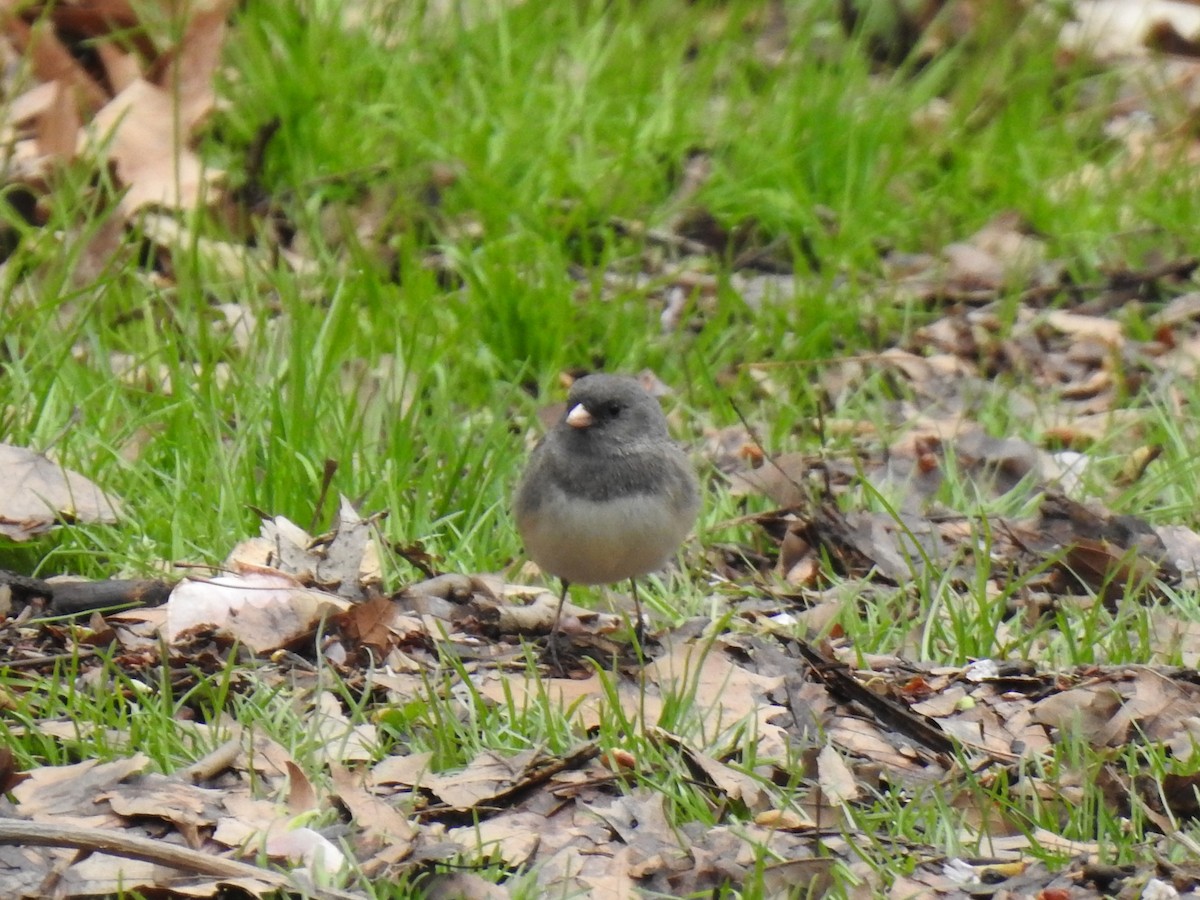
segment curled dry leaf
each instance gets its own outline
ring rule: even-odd
[[[326,616],[348,610],[349,602],[330,594],[304,588],[299,582],[280,572],[264,571],[257,573],[223,576],[209,580],[186,580],[176,586],[168,600],[165,636],[169,642],[178,641],[182,635],[195,629],[212,629],[229,640],[237,640],[256,653],[268,652],[291,645],[307,637]]]
[[[503,604],[497,606],[498,618],[497,623],[502,633],[517,634],[545,634],[550,632],[555,622],[560,600],[550,592],[541,592],[529,605]],[[560,629],[565,633],[579,633],[610,634],[619,628],[621,619],[616,615],[594,611],[576,605],[568,601],[562,604],[562,615],[558,620]]]
[[[0,495],[0,534],[16,541],[23,541],[48,530],[61,520],[110,524],[117,521],[121,513],[120,503],[85,477],[66,469],[44,456],[22,447],[0,444],[0,482],[10,487]]]
[[[262,849],[269,857],[286,859],[290,862],[301,864],[302,868],[314,876],[327,876],[332,873],[341,873],[349,871],[349,860],[330,840],[311,828],[310,827],[276,829],[266,836]]]
[[[533,765],[540,757],[540,751],[529,749],[511,756],[495,751],[485,751],[477,755],[464,770],[451,773],[432,773],[426,776],[422,783],[423,787],[431,792],[442,802],[455,809],[468,810],[495,800],[499,796],[508,794],[528,777]]]
[[[338,516],[330,533],[315,537],[283,516],[264,519],[260,527],[260,536],[243,541],[237,545],[226,560],[225,566],[235,571],[252,572],[266,568],[279,571],[307,586],[314,586],[334,592],[346,599],[359,600],[365,596],[365,586],[380,582],[378,547],[374,535],[374,526],[379,516],[360,518],[347,499],[342,497]]]

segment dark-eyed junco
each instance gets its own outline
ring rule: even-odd
[[[562,579],[562,588],[551,636],[552,647],[570,583],[607,584],[630,578],[635,604],[635,633],[641,637],[642,619],[634,578],[662,568],[692,528],[700,508],[699,484],[687,456],[672,442],[661,406],[634,378],[597,374],[577,379],[570,389],[566,414],[535,448],[517,490],[514,505],[517,526],[530,555],[541,569]]]

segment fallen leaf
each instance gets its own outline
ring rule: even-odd
[[[128,189],[119,204],[124,215],[129,216],[146,207],[154,206],[191,211],[214,199],[209,190],[219,178],[219,173],[207,169],[198,157],[182,143],[178,111],[170,94],[142,79],[137,79],[106,104],[84,130],[82,149],[113,161],[121,184]]]
[[[89,480],[28,449],[0,443],[0,480],[10,487],[0,497],[0,533],[15,541],[23,541],[48,530],[62,520],[108,524],[115,523],[122,514],[120,504]]]
[[[832,744],[828,743],[821,749],[817,759],[818,781],[826,801],[833,805],[839,806],[852,802],[860,796],[861,792],[859,785],[850,769]]]
[[[349,609],[349,602],[330,594],[305,588],[294,579],[280,572],[268,570],[256,573],[220,576],[209,580],[190,579],[180,582],[172,591],[167,603],[165,637],[170,642],[177,642],[185,633],[200,629],[211,629],[231,640],[237,640],[258,654],[286,647],[309,636],[324,618]]]

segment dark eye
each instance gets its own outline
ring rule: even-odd
[[[622,409],[621,405],[615,401],[611,401],[605,405],[605,412],[608,417],[617,417],[620,413]]]

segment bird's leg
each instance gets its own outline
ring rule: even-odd
[[[569,582],[565,579],[561,580],[562,585],[556,612],[551,630],[551,637],[556,636],[558,632],[562,613],[569,588]]]
[[[555,669],[561,674],[565,673],[558,656],[558,646],[560,622],[563,609],[569,588],[569,583],[566,579],[562,579],[562,587],[554,619],[548,640],[547,648]]]
[[[636,579],[631,578],[630,583],[635,609],[635,614],[634,635],[636,643],[639,648],[642,646],[644,635],[644,622],[638,593],[636,583]]]

